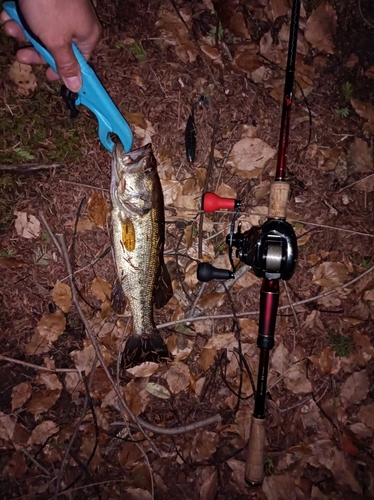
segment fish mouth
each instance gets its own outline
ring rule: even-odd
[[[126,153],[121,142],[117,142],[114,149],[113,160],[115,162],[117,169],[117,177],[121,169],[129,173],[138,173],[142,171],[147,171],[149,167],[149,162],[146,160],[151,159],[152,155],[152,144],[150,143],[145,146]]]

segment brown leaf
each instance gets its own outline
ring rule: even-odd
[[[95,277],[92,282],[91,285],[91,291],[94,296],[95,297],[99,300],[103,302],[106,300],[110,301],[111,297],[112,287],[108,282],[103,279],[99,277]]]
[[[33,397],[29,402],[27,406],[27,411],[35,415],[38,415],[42,413],[46,412],[56,403],[60,396],[61,390],[54,390],[46,389],[36,393]]]
[[[187,365],[181,362],[174,362],[170,367],[166,373],[165,378],[172,393],[177,394],[185,390],[189,386],[190,382],[190,371]]]
[[[247,178],[254,178],[261,174],[262,170],[270,159],[274,157],[277,151],[259,138],[255,138],[245,137],[237,142],[233,147],[227,164],[234,167],[234,171],[240,176]]]
[[[128,123],[131,125],[137,126],[143,129],[147,129],[147,123],[142,113],[140,112],[134,112],[124,111],[123,115]]]
[[[126,500],[152,500],[152,496],[150,492],[141,488],[127,487],[124,491],[126,495]]]
[[[23,477],[27,470],[27,466],[25,457],[23,453],[19,451],[16,451],[9,460],[6,465],[6,471],[9,476],[13,478],[18,479]]]
[[[126,372],[135,377],[136,378],[149,377],[155,373],[158,370],[159,366],[157,363],[151,362],[146,362],[134,367],[126,369]]]
[[[61,391],[63,387],[57,375],[53,373],[44,372],[44,371],[39,373],[38,374],[35,381],[36,385],[44,385],[47,389],[54,390],[59,390]]]
[[[364,406],[361,406],[357,416],[361,421],[364,424],[369,428],[374,430],[374,403],[369,404]]]
[[[128,383],[127,383],[124,389],[124,396],[127,403],[130,409],[135,416],[137,416],[145,410],[148,401],[147,398],[142,398],[138,387],[134,380],[132,380]]]
[[[36,330],[40,335],[41,337],[49,342],[53,342],[58,339],[61,334],[65,331],[66,325],[66,319],[62,311],[59,310],[54,313],[49,313],[43,316],[37,325]]]
[[[214,500],[216,496],[218,486],[217,475],[217,471],[215,470],[203,483],[200,489],[200,500]]]
[[[141,448],[134,443],[130,442],[126,442],[123,446],[121,450],[118,454],[118,460],[120,465],[125,469],[130,470],[143,458],[143,454]]]
[[[347,267],[343,263],[327,261],[318,266],[313,276],[313,281],[323,287],[328,288],[334,288],[345,283],[349,276]]]
[[[202,44],[200,45],[202,51],[209,61],[215,66],[219,68],[223,68],[224,67],[221,55],[218,49],[208,44]]]
[[[202,349],[198,361],[198,363],[202,370],[205,371],[209,369],[214,363],[217,352],[217,350],[213,348],[209,348],[211,349]]]
[[[196,303],[197,308],[204,310],[209,309],[215,309],[221,307],[221,305],[225,302],[226,298],[226,294],[224,293],[213,292],[203,296],[198,302],[197,305]]]
[[[359,191],[368,192],[373,192],[374,190],[374,175],[370,174],[357,182],[353,185],[353,188]]]
[[[25,263],[25,261],[12,257],[0,257],[0,268],[8,268],[12,269],[22,267]]]
[[[96,191],[92,191],[87,206],[87,212],[90,219],[93,222],[102,229],[105,229],[108,212],[108,205],[106,201],[101,194],[97,193]]]
[[[72,295],[71,291],[70,286],[64,283],[57,281],[53,289],[52,294],[52,298],[55,303],[64,313],[68,312],[72,305]]]
[[[344,383],[341,389],[340,395],[342,404],[346,408],[354,404],[358,404],[359,403],[366,398],[369,388],[370,383],[366,370],[362,370],[351,374]]]
[[[84,371],[87,376],[91,371],[93,363],[96,356],[95,351],[92,345],[88,343],[83,350],[75,350],[70,353],[70,356],[75,364],[76,367],[79,372],[83,372]],[[110,354],[108,350],[102,345],[100,349],[106,364],[109,365],[112,359]]]
[[[14,211],[14,213],[17,217],[15,221],[15,228],[18,235],[23,237],[27,239],[33,239],[39,237],[40,233],[40,223],[38,219],[34,215],[25,213],[27,212]]]
[[[19,61],[14,61],[11,66],[9,72],[9,78],[16,84],[18,92],[23,95],[30,95],[34,91],[37,86],[36,78],[32,70],[32,66],[18,62]]]
[[[192,448],[190,453],[192,460],[197,461],[202,461],[207,460],[215,453],[217,446],[217,434],[213,432],[208,431],[204,429],[199,429],[196,433],[193,439],[192,444]]]
[[[12,439],[15,428],[16,422],[14,415],[8,415],[0,411],[0,439],[2,439],[6,441],[11,441]]]
[[[51,345],[46,338],[43,337],[36,331],[28,343],[25,345],[24,350],[27,355],[41,354],[44,353],[49,352],[51,349]]]
[[[186,226],[184,230],[184,233],[183,240],[182,240],[188,250],[191,247],[192,243],[192,236],[194,225],[190,224],[191,225]]]
[[[26,401],[31,397],[32,391],[31,385],[30,382],[23,382],[13,387],[12,392],[11,400],[12,408],[12,412],[16,409],[21,408]]]
[[[301,361],[290,366],[284,376],[284,382],[286,387],[291,391],[296,394],[304,394],[312,392],[312,387],[311,383],[306,376],[305,361]]]
[[[358,115],[364,119],[369,121],[370,123],[374,123],[374,107],[371,103],[362,101],[351,97],[350,102],[353,108]]]
[[[336,32],[337,22],[337,17],[336,12],[330,3],[323,1],[318,8],[314,10],[308,19],[305,26],[304,35],[306,39],[314,48],[332,54],[335,52],[334,37]]]
[[[367,142],[360,138],[356,137],[350,147],[350,152],[352,164],[355,172],[362,173],[373,173],[373,167],[372,148]]]
[[[28,442],[28,445],[39,444],[44,444],[47,440],[47,439],[55,434],[59,431],[59,426],[54,422],[50,420],[47,420],[42,422],[34,428]]]

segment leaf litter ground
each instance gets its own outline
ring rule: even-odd
[[[167,235],[165,252],[175,291],[169,304],[155,315],[174,358],[173,364],[141,366],[118,372],[120,388],[133,414],[161,427],[177,427],[220,414],[223,422],[170,437],[153,433],[150,442],[134,427],[114,425],[124,420],[114,390],[99,363],[72,301],[66,268],[41,220],[42,211],[54,233],[63,233],[71,254],[81,307],[99,344],[106,365],[116,380],[118,352],[128,328],[129,310],[120,319],[111,311],[110,295],[115,273],[110,249],[109,216],[110,155],[99,146],[94,117],[85,109],[71,122],[58,97],[58,85],[46,83],[41,69],[8,72],[14,60],[15,43],[1,35],[0,63],[4,74],[1,114],[1,272],[1,394],[0,398],[1,498],[34,499],[63,498],[151,498],[153,476],[155,498],[214,499],[307,499],[370,498],[374,497],[373,440],[374,306],[373,239],[363,233],[373,233],[373,182],[372,39],[373,9],[368,1],[339,3],[305,2],[302,8],[296,78],[308,100],[303,99],[297,87],[291,120],[289,174],[292,189],[288,216],[299,238],[300,255],[295,276],[282,288],[275,347],[271,355],[267,409],[266,475],[262,488],[247,488],[243,475],[253,398],[252,382],[257,376],[257,316],[260,282],[248,271],[226,293],[216,282],[202,288],[196,279],[200,198],[205,181],[210,191],[242,199],[246,208],[241,219],[244,229],[265,219],[269,184],[274,171],[287,49],[289,13],[288,1],[219,2],[177,2],[178,15],[171,2],[121,3],[102,1],[96,4],[105,32],[91,63],[135,133],[135,145],[152,140],[166,200]],[[225,240],[232,214],[220,213],[203,217],[203,259],[228,268]],[[192,166],[186,161],[184,130],[191,108],[203,95],[205,105],[196,107],[197,157]],[[239,320],[245,368],[239,362],[233,308]],[[56,166],[21,175],[18,169],[51,164]],[[211,147],[214,160],[206,180]],[[241,401],[236,395],[241,383]]]

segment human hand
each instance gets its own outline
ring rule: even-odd
[[[71,91],[76,92],[81,88],[82,78],[79,65],[72,49],[72,43],[76,44],[85,59],[88,60],[101,35],[101,27],[90,0],[19,0],[20,9],[30,29],[43,43],[54,58],[58,72],[58,75],[49,67],[46,73],[48,79],[55,80],[61,78],[64,83]],[[3,10],[0,14],[0,19],[4,26],[4,30],[7,34],[16,38],[20,41],[27,41],[19,24],[11,19]],[[44,60],[35,49],[28,47],[18,50],[16,58],[19,62],[27,64],[45,64]]]

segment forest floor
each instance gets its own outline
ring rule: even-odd
[[[134,132],[134,148],[152,141],[164,193],[166,225],[165,257],[173,282],[174,296],[164,308],[155,312],[155,320],[175,359],[169,363],[141,365],[125,371],[120,365],[123,336],[128,334],[129,309],[120,318],[111,309],[110,296],[115,277],[110,238],[110,195],[111,155],[98,142],[96,117],[81,105],[78,118],[71,119],[59,94],[59,84],[46,81],[43,68],[20,67],[14,60],[18,44],[0,32],[1,103],[0,108],[0,420],[0,499],[108,499],[231,500],[248,498],[274,500],[374,499],[374,258],[373,254],[374,166],[373,161],[374,99],[374,7],[369,0],[338,2],[303,1],[301,12],[288,159],[288,177],[291,187],[287,218],[297,234],[299,253],[295,274],[280,286],[280,306],[268,380],[264,482],[256,489],[245,484],[244,471],[258,365],[257,330],[261,281],[248,270],[226,293],[219,281],[203,285],[196,280],[199,240],[202,236],[203,260],[230,269],[226,240],[233,214],[225,211],[204,215],[201,237],[199,231],[201,197],[205,184],[209,191],[242,200],[242,230],[266,221],[269,187],[274,176],[278,144],[291,12],[288,0],[207,0],[191,2],[96,0],[96,8],[104,33],[90,63]],[[220,415],[222,421],[177,434],[143,433],[135,423],[128,424],[113,386],[99,362],[76,307],[70,301],[69,273],[44,223],[43,216],[54,234],[62,234],[68,247],[81,309],[109,370],[134,415],[153,425],[171,429]],[[185,130],[191,107],[195,105],[196,160],[186,161]]]

